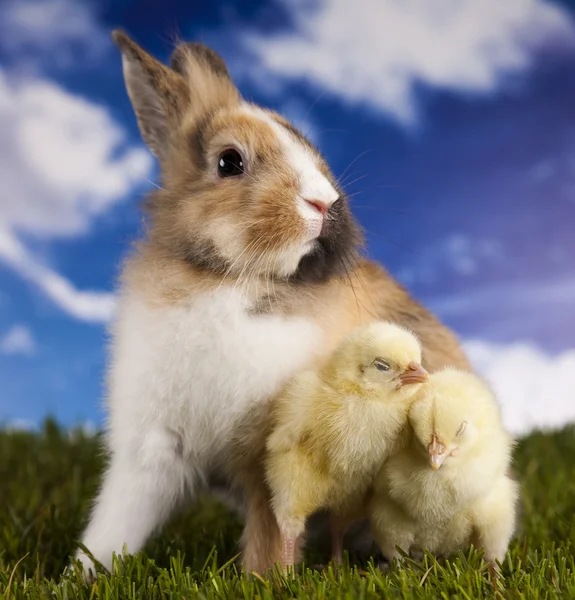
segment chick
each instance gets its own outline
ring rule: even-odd
[[[282,535],[284,568],[293,567],[297,541],[304,531],[307,517],[319,509],[329,509],[344,521],[348,520],[363,500],[367,489],[382,462],[399,444],[402,432],[406,429],[409,400],[429,375],[421,365],[421,348],[418,340],[410,331],[389,323],[376,322],[353,331],[334,352],[322,368],[302,372],[294,377],[275,401],[272,417],[273,428],[267,442],[266,473],[271,492],[273,509]]]
[[[519,492],[517,483],[508,477],[513,441],[503,427],[497,401],[488,386],[471,373],[450,368],[433,374],[412,403],[408,415],[411,433],[407,446],[385,463],[376,478],[370,508],[373,534],[387,560],[400,557],[396,546],[406,552],[418,548],[445,555],[472,543],[483,550],[485,558],[491,563],[503,560],[515,527],[516,506]]]

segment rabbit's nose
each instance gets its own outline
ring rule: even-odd
[[[321,200],[315,199],[305,199],[306,204],[307,203],[320,212],[321,215],[325,217],[332,203],[327,203]]]

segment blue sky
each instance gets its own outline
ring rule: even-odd
[[[473,361],[498,390],[509,426],[518,432],[575,419],[575,395],[570,377],[575,370],[575,34],[575,9],[568,3],[533,0],[438,0],[398,3],[388,0],[334,1],[320,0],[191,3],[114,0],[100,4],[71,0],[4,0],[0,6],[0,321],[0,422],[37,422],[49,411],[64,423],[101,422],[106,353],[106,324],[114,308],[114,284],[119,262],[140,229],[139,197],[158,179],[155,163],[141,141],[122,80],[120,57],[108,34],[119,25],[157,57],[166,61],[176,36],[207,42],[222,54],[245,97],[283,112],[316,142],[346,186],[356,215],[368,233],[368,251],[462,337]]]

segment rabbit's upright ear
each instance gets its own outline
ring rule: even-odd
[[[158,61],[145,51],[121,30],[115,30],[111,35],[121,51],[123,71],[126,88],[135,112],[142,137],[153,153],[160,159],[164,156],[169,145],[171,132],[178,127],[181,118],[189,103],[189,92],[185,81],[182,76]]]
[[[230,77],[225,62],[217,53],[201,43],[189,42],[183,42],[178,45],[172,54],[170,63],[173,70],[184,78],[187,84],[190,99],[189,116],[193,119],[199,119],[221,108],[235,106],[240,100],[240,94]]]
[[[179,130],[184,116],[188,119],[199,119],[206,113],[228,104],[236,104],[239,100],[239,93],[229,77],[224,61],[214,52],[201,44],[185,43],[179,45],[172,55],[171,68],[161,63],[145,51],[121,30],[115,30],[112,35],[122,54],[123,69],[126,88],[134,109],[142,136],[149,147],[160,160],[165,157]]]

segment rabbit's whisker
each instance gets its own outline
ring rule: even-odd
[[[369,153],[374,151],[374,149],[370,149],[362,152],[354,159],[353,159],[344,171],[337,179],[339,185],[345,175],[353,165],[358,160],[365,155]]]

